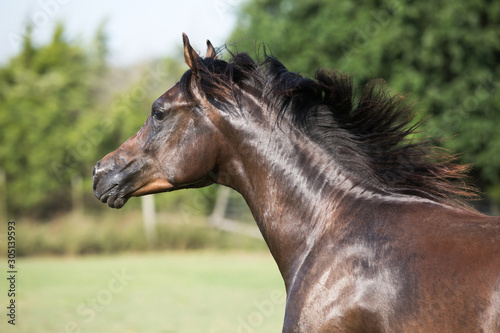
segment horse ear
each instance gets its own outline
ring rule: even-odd
[[[189,66],[195,76],[197,75],[198,69],[197,65],[198,65],[199,56],[190,45],[189,40],[186,34],[184,33],[181,35],[183,36],[184,52],[184,56],[186,64]]]
[[[207,47],[206,58],[209,58],[218,59],[217,56],[215,48],[213,46],[209,40],[207,40]]]

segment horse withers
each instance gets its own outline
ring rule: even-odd
[[[192,48],[187,37],[183,35],[185,61],[190,68],[174,86],[154,102],[150,115],[141,130],[96,164],[93,175],[93,186],[96,197],[111,207],[120,208],[133,196],[219,184],[233,188],[244,197],[284,279],[287,295],[283,332],[500,332],[500,218],[486,216],[463,204],[472,193],[463,183],[467,166],[456,165],[450,156],[426,143],[407,139],[415,130],[411,108],[399,96],[388,94],[382,81],[373,81],[367,84],[356,99],[350,76],[337,72],[319,69],[314,80],[289,71],[276,59],[268,56],[258,64],[245,53],[234,54],[229,61],[220,60],[209,41],[207,55],[202,58]]]

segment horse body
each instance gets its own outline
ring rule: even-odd
[[[266,95],[276,84],[263,79],[259,68],[246,60],[240,63],[240,71],[217,59],[213,47],[209,43],[206,60],[199,58],[185,37],[185,58],[191,69],[180,82],[158,99],[153,106],[152,115],[138,133],[98,163],[94,171],[94,192],[100,200],[119,209],[130,196],[201,186],[216,183],[231,187],[242,194],[249,206],[284,279],[287,297],[283,332],[500,332],[500,219],[486,216],[435,196],[432,179],[428,189],[421,185],[411,185],[430,179],[428,175],[407,182],[404,163],[394,170],[387,168],[383,174],[365,166],[374,164],[370,151],[357,148],[368,143],[344,127],[334,124],[333,139],[299,128],[295,114],[277,112],[282,106],[272,103],[273,96]],[[304,82],[299,80],[284,90],[283,100]],[[369,131],[371,125],[364,124],[354,115],[349,121],[363,127],[363,133]],[[417,174],[426,165],[413,160],[411,166]],[[454,169],[448,165],[442,168],[432,165],[430,173]],[[307,108],[306,94],[293,102]],[[397,124],[388,130],[394,138],[410,132],[393,133]],[[324,144],[325,139],[339,143],[332,147]],[[272,70],[289,75],[272,63]],[[346,99],[339,99],[334,104],[341,108]],[[244,76],[245,71],[259,74],[255,76]],[[377,133],[368,133],[366,137],[373,138]],[[394,112],[385,115],[396,119]],[[443,191],[450,188],[443,182]],[[316,126],[325,126],[320,120]]]
[[[498,304],[498,284],[500,272],[498,224],[477,216],[464,219],[461,213],[446,208],[424,203],[420,208],[428,211],[415,214],[414,205],[405,208],[401,203],[385,203],[375,206],[358,203],[356,213],[341,216],[351,221],[339,231],[328,231],[321,240],[295,274],[297,282],[288,289],[287,315],[290,325],[288,332],[473,332],[484,328],[484,332],[499,332],[498,319],[500,315]],[[324,239],[334,240],[325,246]]]
[[[251,159],[234,161],[230,164],[241,166],[236,179],[226,180],[227,184],[242,193],[249,205],[284,278],[288,296],[284,332],[471,332],[484,323],[485,331],[497,332],[500,315],[498,304],[500,273],[500,221],[456,207],[451,207],[425,199],[404,195],[397,196],[361,187],[356,189],[352,181],[342,177],[342,169],[322,162],[322,154],[317,154],[318,146],[311,153],[312,144],[302,145],[305,139],[294,135],[301,144],[289,141],[276,145],[283,133],[278,130],[269,147],[279,147],[279,151],[253,152],[247,144],[261,151],[267,142],[249,143],[233,141]],[[303,176],[304,168],[293,169],[298,163],[291,163],[290,159],[308,161],[311,168],[317,167],[314,178]],[[283,165],[268,164],[258,156],[283,156]],[[291,191],[286,184],[301,184]],[[272,132],[263,137],[273,137]]]

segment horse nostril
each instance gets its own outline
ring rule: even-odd
[[[93,182],[92,186],[94,190],[96,189],[98,181],[98,175],[97,175],[100,164],[100,162],[96,162],[98,163],[94,166],[92,174],[93,178]]]
[[[94,167],[93,171],[93,175],[94,177],[97,171],[97,169],[101,168],[100,167],[101,161],[98,161]]]

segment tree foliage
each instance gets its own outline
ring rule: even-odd
[[[74,180],[83,178],[85,188],[79,189],[92,203],[99,204],[93,197],[91,185],[92,169],[96,161],[115,149],[123,142],[137,132],[148,116],[153,102],[179,79],[187,67],[175,59],[167,58],[124,68],[112,68],[107,61],[107,38],[102,24],[98,29],[93,40],[88,45],[78,40],[70,42],[65,38],[64,26],[60,23],[54,31],[51,42],[46,45],[34,47],[29,26],[21,52],[0,69],[0,165],[7,177],[7,207],[10,215],[52,216],[56,213],[71,209]]]
[[[426,133],[435,138],[449,138],[443,145],[455,152],[462,152],[461,162],[475,164],[474,175],[478,184],[493,199],[500,202],[500,104],[500,3],[487,0],[450,2],[442,0],[434,1],[383,1],[273,0],[251,0],[243,5],[239,13],[238,25],[231,38],[239,49],[259,48],[261,41],[291,70],[311,75],[320,67],[329,67],[352,73],[360,84],[374,78],[384,78],[392,90],[405,94],[415,101],[420,116],[431,116]]]
[[[99,152],[97,141],[102,141],[104,134],[93,131],[97,126],[96,114],[97,110],[96,100],[100,94],[99,78],[105,69],[105,47],[101,31],[95,41],[97,56],[90,56],[91,50],[65,40],[63,27],[60,23],[55,30],[51,42],[47,45],[38,48],[33,45],[29,27],[22,51],[0,70],[0,142],[0,160],[7,177],[7,194],[9,211],[14,214],[31,212],[42,215],[51,211],[67,208],[71,203],[70,181],[74,175],[83,175],[88,172],[90,160],[94,160]]]

